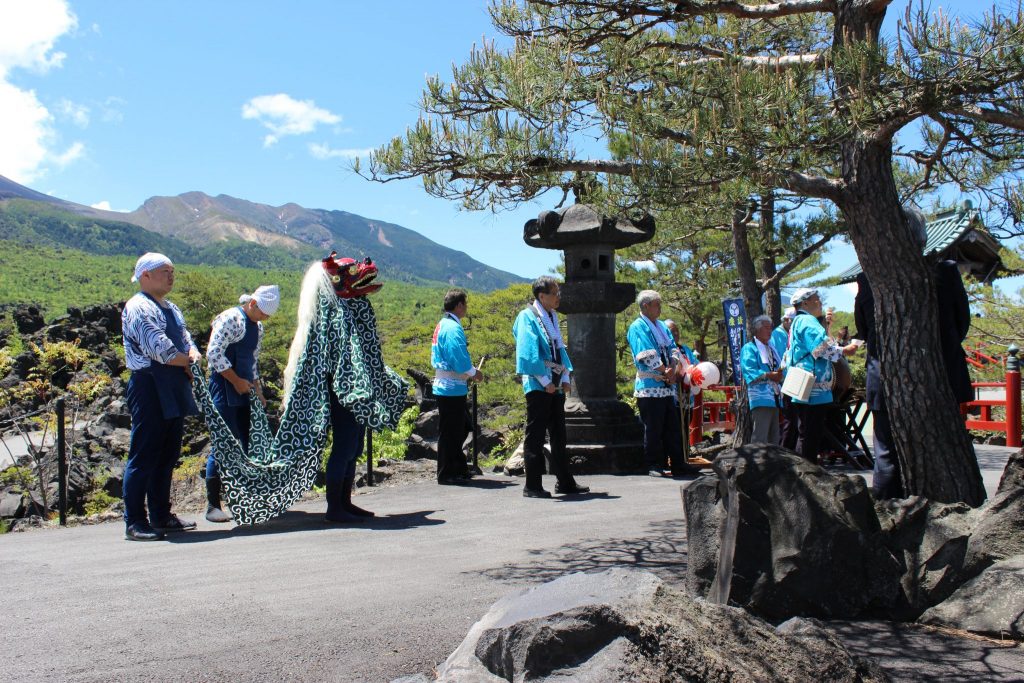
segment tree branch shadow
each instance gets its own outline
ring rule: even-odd
[[[542,583],[566,574],[577,572],[595,572],[617,567],[627,567],[650,571],[675,586],[684,583],[687,563],[686,523],[681,519],[677,520],[650,522],[644,534],[635,537],[614,539],[585,539],[556,548],[536,548],[528,551],[529,559],[522,563],[510,564],[471,573],[509,584]]]

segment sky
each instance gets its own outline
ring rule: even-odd
[[[497,268],[531,278],[548,272],[559,263],[559,252],[529,248],[522,241],[522,224],[558,201],[556,196],[497,213],[461,211],[456,203],[428,196],[418,179],[381,184],[367,181],[350,172],[350,162],[405,131],[418,117],[417,103],[428,75],[450,76],[451,64],[464,62],[475,43],[498,37],[489,20],[485,0],[305,0],[289,3],[254,0],[111,2],[107,0],[0,0],[0,174],[53,196],[104,209],[130,212],[152,196],[167,196],[192,191],[226,195],[275,206],[291,202],[310,208],[339,210],[402,225]],[[964,0],[932,1],[968,18],[992,5]],[[856,262],[851,248],[840,245],[829,251],[830,275]],[[836,287],[827,294],[829,305],[852,311],[852,291]],[[891,34],[907,0],[894,0],[885,26]]]

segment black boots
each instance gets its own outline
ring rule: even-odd
[[[224,523],[232,520],[232,516],[222,509],[221,499],[220,495],[221,481],[219,477],[206,478],[206,484],[208,505],[205,517],[208,521],[216,523]]]
[[[354,478],[349,478],[338,484],[327,483],[326,497],[327,501],[327,511],[324,519],[329,522],[348,523],[355,523],[362,522],[365,518],[374,517],[374,513],[354,505],[351,501],[352,490],[354,483]]]

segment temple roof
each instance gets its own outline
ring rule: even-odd
[[[927,240],[922,253],[926,256],[937,254],[944,258],[956,261],[964,274],[969,274],[981,282],[989,282],[993,279],[1010,275],[999,257],[1000,243],[988,233],[982,222],[979,211],[973,208],[968,201],[962,207],[937,214],[926,223]],[[837,276],[840,283],[853,283],[862,270],[858,263]]]

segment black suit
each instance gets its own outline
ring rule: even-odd
[[[939,331],[944,363],[953,393],[959,403],[969,402],[975,398],[962,344],[968,333],[971,321],[968,297],[956,264],[951,260],[937,262],[934,270],[939,316]]]

